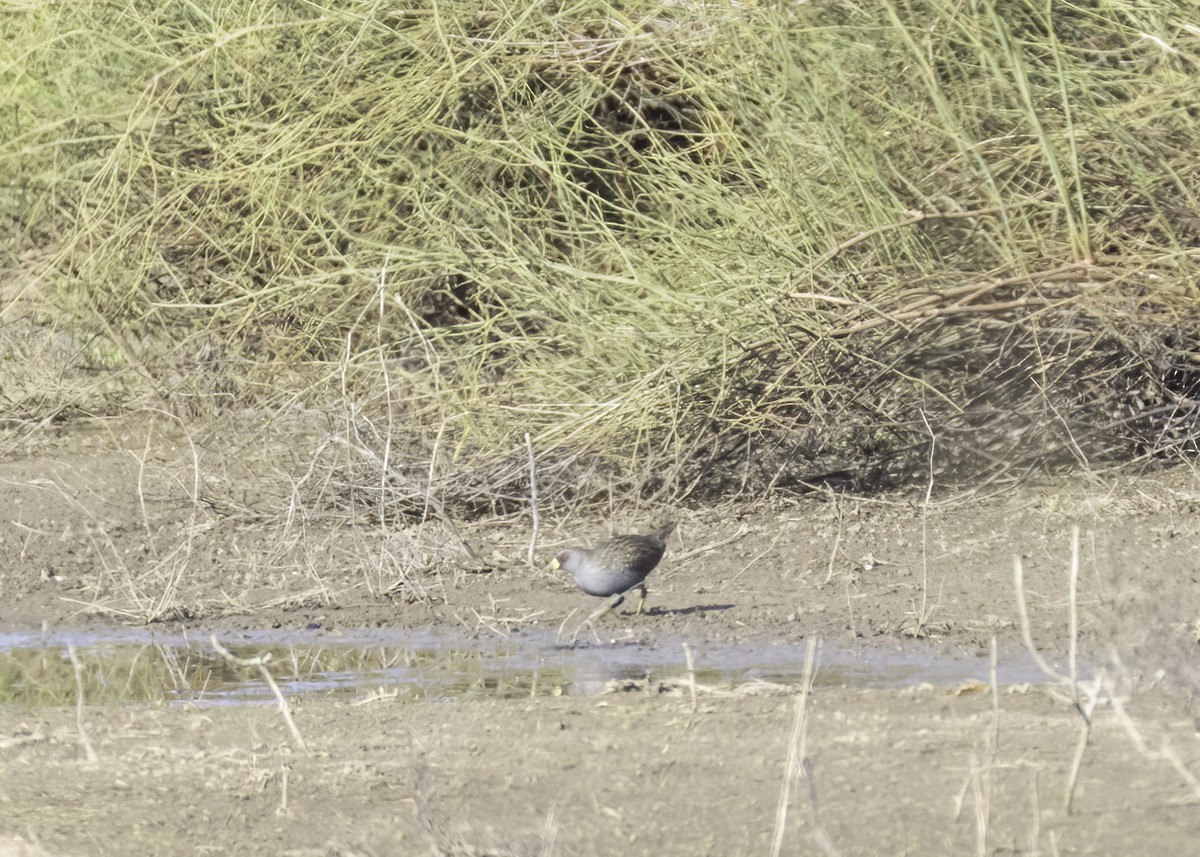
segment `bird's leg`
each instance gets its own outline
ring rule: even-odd
[[[624,593],[619,593],[611,598],[608,602],[593,612],[588,618],[587,623],[590,624],[616,608],[624,602]]]
[[[643,611],[643,607],[647,594],[647,588],[644,582],[636,587],[640,592],[639,602],[634,615],[640,615]]]
[[[624,593],[619,593],[595,611],[583,622],[578,627],[572,637],[571,643],[572,647],[575,643],[579,634],[584,627],[592,627],[594,635],[595,631],[593,625],[595,621],[614,609],[624,601]]]

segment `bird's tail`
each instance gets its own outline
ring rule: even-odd
[[[665,542],[678,525],[673,521],[665,524],[653,535],[657,540]]]

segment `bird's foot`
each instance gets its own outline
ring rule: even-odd
[[[600,639],[594,628],[594,622],[621,604],[624,600],[624,594],[618,594],[592,613],[586,620],[579,625],[571,639],[571,647],[575,646],[578,636],[585,627],[591,628],[597,643],[599,643]]]

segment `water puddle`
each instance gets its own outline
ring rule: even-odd
[[[218,633],[219,643],[237,657],[248,659],[270,654],[268,669],[283,694],[293,698],[336,698],[351,702],[379,694],[405,701],[550,695],[595,695],[613,687],[644,682],[687,682],[689,675],[680,639],[565,647],[548,632],[522,631],[509,638],[477,638],[445,631],[374,629],[335,632],[267,630]],[[0,704],[74,705],[79,680],[88,703],[214,706],[274,704],[274,695],[257,667],[234,665],[215,651],[207,634],[161,634],[141,629],[112,628],[107,630],[0,633]],[[988,659],[947,656],[914,641],[904,647],[847,649],[823,643],[819,653],[816,685],[858,688],[897,688],[925,682],[946,686],[973,680],[988,682]],[[733,690],[758,682],[797,686],[802,680],[806,643],[727,643],[706,641],[690,643],[697,685]],[[1010,652],[1000,658],[998,677],[1005,684],[1045,680],[1024,652]],[[73,646],[78,669],[72,663],[67,646]]]

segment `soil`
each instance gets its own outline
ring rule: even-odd
[[[1192,467],[992,484],[973,492],[756,500],[700,509],[659,509],[541,524],[531,565],[529,515],[479,521],[384,522],[312,500],[303,465],[291,466],[258,435],[216,425],[183,433],[171,419],[145,416],[64,424],[0,438],[0,631],[146,625],[198,633],[253,628],[432,628],[516,639],[534,630],[566,640],[597,603],[545,565],[557,547],[654,527],[668,516],[679,520],[641,616],[626,603],[579,637],[591,651],[686,640],[707,648],[820,641],[846,649],[898,649],[930,660],[986,654],[994,641],[1002,662],[1024,651],[1013,560],[1019,556],[1031,637],[1055,670],[1065,674],[1074,614],[1081,677],[1012,685],[922,683],[879,689],[819,684],[807,696],[795,685],[694,686],[690,681],[625,680],[596,695],[510,698],[300,697],[291,700],[296,736],[274,706],[156,706],[130,703],[51,707],[16,702],[0,705],[0,856],[217,853],[308,854],[763,854],[779,839],[782,853],[901,854],[1191,854],[1200,831],[1200,743],[1198,739],[1200,480]],[[1069,593],[1072,527],[1079,529],[1076,611]],[[95,751],[88,761],[80,729]]]

